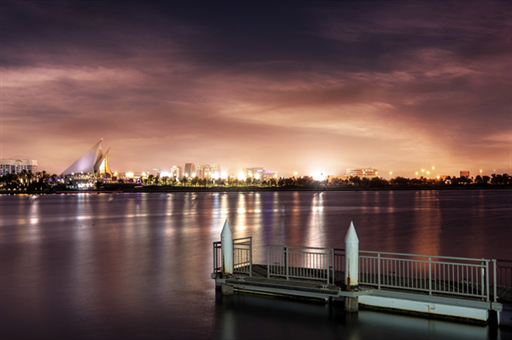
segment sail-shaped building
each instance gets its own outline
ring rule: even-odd
[[[64,170],[62,174],[65,175],[77,174],[81,173],[95,175],[112,175],[108,162],[108,157],[110,149],[108,149],[106,153],[103,153],[101,144],[103,140],[102,139],[97,143],[89,150],[65,170]]]

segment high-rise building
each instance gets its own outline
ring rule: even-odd
[[[22,159],[2,158],[0,161],[0,175],[5,175],[13,173],[20,174],[23,170],[30,171],[35,174],[37,170],[38,165],[37,160],[26,159]]]
[[[170,173],[170,177],[174,177],[178,179],[181,179],[183,175],[181,166],[179,166],[173,165],[170,170],[169,173]]]
[[[209,168],[209,166],[207,165],[198,164],[196,167],[196,171],[195,172],[197,177],[200,178],[204,178],[205,176],[205,167]]]
[[[378,177],[378,171],[377,169],[369,168],[355,169],[357,168],[350,168],[346,170],[346,172],[345,176],[350,177],[356,177],[356,176],[361,178],[365,177],[366,178],[374,178]]]
[[[185,165],[184,172],[184,176],[189,177],[195,177],[196,175],[196,167],[194,163],[186,163]]]

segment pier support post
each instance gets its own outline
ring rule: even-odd
[[[228,276],[233,276],[233,239],[231,230],[227,218],[226,220],[223,229],[221,233],[221,239],[222,261],[222,274],[224,278]]]
[[[222,295],[233,295],[234,293],[234,288],[231,286],[224,283],[222,285]]]
[[[353,224],[353,221],[351,223],[345,237],[345,280],[346,290],[349,291],[356,289],[358,285],[359,266],[359,240]],[[353,298],[345,297],[345,310],[349,312],[358,312],[358,298]]]

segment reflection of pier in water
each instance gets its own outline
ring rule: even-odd
[[[393,309],[436,316],[452,317],[484,322],[491,321],[510,325],[510,305],[512,301],[512,261],[493,260],[368,251],[359,251],[356,231],[351,225],[356,242],[355,253],[350,238],[346,238],[346,248],[351,250],[308,247],[277,246],[267,245],[267,264],[253,264],[251,237],[239,239],[225,238],[226,234],[232,237],[227,220],[220,241],[213,244],[213,255],[214,265],[212,277],[225,295],[237,291],[328,300],[345,300],[346,311],[357,311],[359,304],[372,308],[383,309]],[[227,251],[222,249],[222,241],[233,245]]]

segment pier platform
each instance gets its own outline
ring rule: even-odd
[[[456,319],[467,322],[484,323],[512,326],[512,261],[453,257],[368,251],[359,251],[358,243],[346,244],[346,249],[271,245],[267,246],[267,264],[253,263],[252,237],[233,239],[227,221],[220,242],[213,242],[213,270],[211,277],[224,295],[239,293],[251,293],[331,301],[344,301],[346,312],[357,312],[360,305],[365,308],[423,315],[429,317]]]

